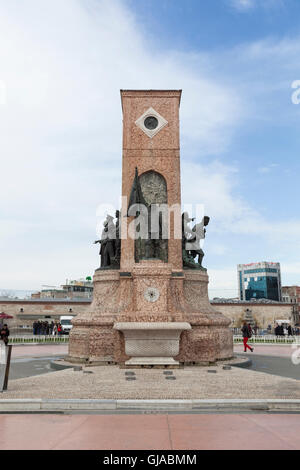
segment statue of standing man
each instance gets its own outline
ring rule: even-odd
[[[101,265],[100,269],[118,269],[120,260],[120,251],[119,240],[117,240],[119,229],[119,210],[117,215],[117,221],[118,227],[114,223],[114,218],[111,216],[109,214],[103,224],[104,226],[101,236],[101,239],[94,242],[94,244],[100,243],[100,249]]]

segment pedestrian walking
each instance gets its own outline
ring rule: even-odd
[[[243,335],[244,352],[247,352],[247,347],[252,353],[254,350],[254,348],[251,348],[247,343],[249,339],[252,335],[246,322],[247,321],[245,321],[241,330]]]
[[[0,339],[4,342],[7,347],[8,344],[8,338],[10,334],[7,324],[4,324],[0,331]]]

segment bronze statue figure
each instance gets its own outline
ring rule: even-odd
[[[204,253],[200,245],[200,240],[205,238],[206,231],[205,227],[209,224],[210,219],[208,216],[204,216],[201,223],[194,225],[193,229],[190,228],[188,224],[196,219],[189,218],[188,212],[182,215],[182,245],[183,267],[186,268],[195,269],[206,270],[202,265]],[[198,262],[195,261],[198,256]]]
[[[135,241],[135,259],[137,263],[141,260],[160,259],[167,262],[168,253],[162,246],[163,241],[162,238],[162,217],[159,211],[159,204],[149,204],[145,199],[141,185],[137,168],[135,168],[135,175],[130,195],[127,214],[129,217],[130,208],[136,205],[143,206],[144,210],[136,212],[135,217],[140,217],[140,223],[137,224],[136,229],[137,235],[140,231],[141,235]],[[145,224],[143,228],[147,227],[147,233],[142,234],[141,223]],[[157,226],[156,228],[152,222],[156,217],[157,221]]]
[[[111,216],[109,214],[103,224],[104,228],[101,235],[101,239],[94,242],[94,244],[100,243],[100,250],[101,264],[100,269],[120,269],[120,237],[119,216],[120,214],[118,210],[116,213],[117,221],[116,226],[114,223],[114,218]]]

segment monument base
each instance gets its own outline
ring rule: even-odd
[[[173,272],[169,264],[158,261],[144,261],[135,265],[130,273],[114,270],[96,271],[94,278],[94,298],[89,310],[74,319],[70,337],[68,360],[74,362],[101,364],[115,363],[124,364],[134,356],[126,351],[126,331],[114,329],[115,323],[146,324],[165,323],[163,324],[187,323],[191,325],[191,329],[183,331],[180,337],[178,354],[164,354],[156,353],[157,357],[168,357],[182,364],[190,364],[213,363],[219,360],[225,360],[233,357],[233,335],[229,328],[230,320],[213,308],[209,301],[208,294],[208,277],[205,271],[189,270]],[[148,354],[139,353],[139,357],[149,357]]]

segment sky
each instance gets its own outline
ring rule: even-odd
[[[118,209],[121,194],[122,120],[120,89],[183,89],[180,113],[182,190],[183,204],[204,204],[205,211],[211,218],[204,247],[204,262],[210,277],[210,297],[237,297],[236,264],[263,261],[281,262],[283,285],[300,285],[299,149],[300,145],[300,0],[151,0],[21,0],[0,0],[0,151],[1,173],[0,196],[0,290],[38,290],[44,285],[59,286],[67,280],[90,276],[99,265],[98,245],[93,245],[99,226],[99,205],[107,202]]]

